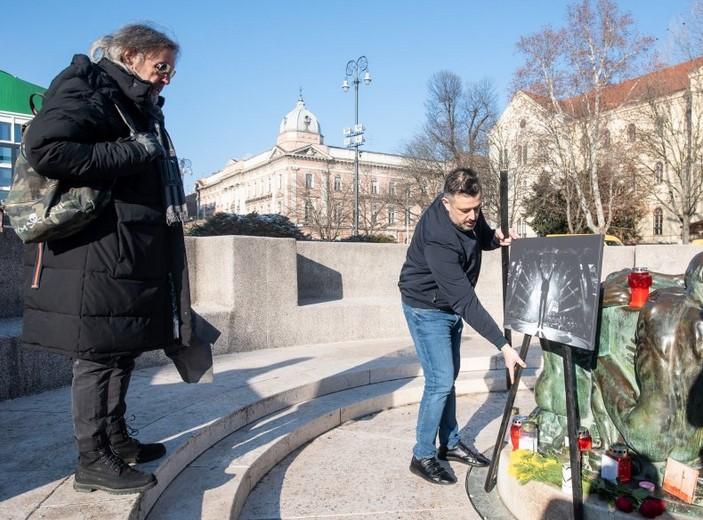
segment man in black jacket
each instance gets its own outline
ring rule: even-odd
[[[524,362],[508,343],[501,330],[479,301],[474,290],[480,270],[481,251],[509,245],[512,238],[517,238],[513,232],[506,238],[500,230],[491,230],[481,212],[481,187],[477,174],[469,169],[456,169],[447,176],[443,193],[438,196],[422,215],[415,230],[400,276],[399,284],[404,312],[425,377],[425,385],[418,415],[416,441],[410,466],[412,472],[433,483],[452,484],[457,479],[437,462],[437,458],[457,461],[475,466],[484,466],[490,463],[487,457],[461,443],[456,416],[456,400],[454,384],[459,372],[461,334],[464,320],[501,351],[512,381],[516,363],[525,368]],[[434,447],[439,433],[439,451]]]

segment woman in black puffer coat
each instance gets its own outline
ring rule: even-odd
[[[165,196],[165,166],[174,153],[163,126],[161,89],[171,81],[179,46],[164,34],[147,25],[130,25],[97,41],[91,51],[93,59],[77,54],[70,65],[53,80],[46,94],[43,107],[24,135],[25,153],[30,164],[43,176],[112,190],[112,201],[99,217],[76,234],[26,249],[25,266],[26,280],[23,343],[73,357],[72,408],[79,459],[74,485],[77,490],[101,489],[117,493],[141,491],[156,484],[155,476],[132,469],[127,463],[146,462],[166,453],[163,444],[142,444],[128,435],[125,420],[125,396],[136,356],[145,351],[189,343],[190,308],[185,269],[180,197]]]

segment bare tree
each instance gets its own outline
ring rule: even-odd
[[[428,83],[428,94],[425,103],[425,122],[421,131],[404,146],[404,153],[409,174],[410,198],[414,207],[424,209],[442,189],[446,173],[454,167],[472,167],[484,176],[483,183],[487,189],[492,181],[486,177],[490,174],[486,159],[488,148],[488,132],[495,122],[497,112],[495,89],[490,81],[484,80],[464,86],[460,77],[452,72],[444,70],[432,75]]]
[[[703,55],[703,0],[692,0],[686,12],[675,17],[670,23],[668,29],[668,40],[666,44],[664,60],[670,62],[674,62],[693,59]]]
[[[320,185],[307,185],[305,179],[298,180],[296,188],[298,199],[296,206],[288,209],[288,216],[293,217],[305,229],[322,240],[332,241],[341,237],[344,231],[351,229],[352,223],[354,194],[352,179],[340,177],[335,180],[328,172],[320,176]]]
[[[491,151],[487,168],[490,172],[488,185],[483,189],[489,193],[484,211],[488,219],[499,220],[498,211],[500,170],[505,170],[508,174],[508,217],[509,225],[513,228],[518,219],[524,217],[524,200],[527,195],[528,180],[537,178],[543,169],[543,164],[538,159],[539,148],[534,135],[530,134],[528,140],[521,132],[516,136],[510,136],[505,127],[496,125],[490,132],[490,145]]]
[[[397,188],[393,194],[388,187],[382,186],[370,175],[364,175],[360,183],[359,200],[359,224],[360,230],[364,235],[377,234],[387,229],[391,224],[389,217],[389,210],[402,207],[402,197],[399,196]]]
[[[680,96],[662,95],[659,84],[650,86],[644,117],[641,116],[636,149],[640,167],[639,171],[644,177],[642,181],[655,186],[649,192],[659,204],[675,215],[681,224],[681,237],[684,244],[689,243],[691,219],[696,215],[699,204],[703,199],[703,176],[701,169],[703,162],[703,112],[693,108],[701,106],[701,92],[689,85]]]
[[[621,14],[613,0],[583,0],[569,6],[566,26],[558,29],[547,27],[534,34],[520,38],[517,47],[525,58],[524,65],[516,72],[515,81],[517,88],[535,93],[545,108],[541,132],[551,171],[563,176],[561,180],[564,188],[574,190],[580,211],[585,219],[587,228],[593,232],[605,233],[617,216],[619,181],[623,171],[608,161],[603,149],[603,142],[607,127],[607,113],[629,102],[627,92],[615,92],[612,86],[632,74],[652,43],[652,39],[639,35],[629,14]]]

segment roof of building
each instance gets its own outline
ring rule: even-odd
[[[0,71],[0,111],[10,112],[31,115],[31,111],[29,105],[29,96],[34,93],[44,93],[46,89],[38,85],[28,82],[1,70]]]
[[[317,118],[312,112],[307,109],[301,93],[295,106],[282,120],[279,129],[279,133],[290,131],[307,132],[321,134],[321,130],[319,122]]]
[[[275,146],[247,159],[229,161],[223,169],[209,176],[197,180],[196,184],[201,187],[214,185],[233,176],[250,171],[271,161],[272,153],[278,148]],[[322,145],[306,144],[295,150],[283,151],[283,156],[308,155],[304,152],[312,148],[327,155],[334,161],[354,161],[355,152],[353,149]],[[374,164],[398,168],[402,168],[404,164],[404,156],[379,152],[360,150],[360,164]]]
[[[653,95],[657,97],[667,96],[686,89],[689,83],[689,75],[696,70],[703,67],[703,56],[671,66],[659,69],[650,73],[615,84],[607,86],[603,89],[601,97],[601,110],[611,110],[630,103],[640,102]],[[584,94],[559,101],[562,110],[576,116],[584,114],[589,104],[593,99],[594,92]],[[550,97],[527,91],[522,91],[536,102],[546,108],[551,108],[552,104]]]

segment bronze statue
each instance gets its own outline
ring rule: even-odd
[[[609,275],[602,287],[601,327],[596,358],[588,352],[575,350],[578,404],[582,424],[590,429],[596,445],[607,447],[618,440],[623,441],[643,460],[657,464],[671,457],[682,462],[699,464],[703,445],[703,252],[692,259],[684,276],[673,276],[654,273],[652,291],[642,310],[629,309],[628,269]],[[535,412],[540,422],[541,444],[559,447],[566,433],[566,427],[562,361],[559,347],[543,340],[544,369],[538,380],[535,391],[538,408]]]

